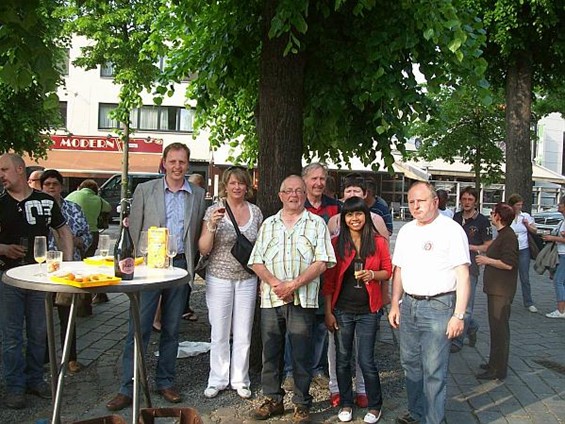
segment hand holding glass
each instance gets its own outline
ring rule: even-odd
[[[176,236],[172,234],[168,234],[170,235],[167,238],[167,256],[169,259],[169,269],[172,270],[173,268],[173,258],[177,255],[178,249],[177,245]]]
[[[362,261],[356,259],[354,263],[354,275],[355,277],[357,282],[355,286],[352,287],[356,288],[363,288],[360,284],[360,274],[363,270],[364,265]]]
[[[36,236],[34,240],[34,257],[35,261],[39,263],[39,272],[36,276],[42,276],[46,275],[42,270],[41,264],[46,261],[47,249],[47,240],[45,236]]]
[[[27,237],[20,237],[19,243],[22,248],[24,252],[24,256],[20,259],[20,263],[21,265],[25,265],[25,258],[27,255],[27,254],[29,247],[29,242]]]

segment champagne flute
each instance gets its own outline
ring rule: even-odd
[[[363,288],[360,284],[361,278],[360,279],[360,274],[363,269],[364,264],[362,260],[360,258],[356,258],[354,262],[354,275],[356,279],[356,285],[352,286],[355,288]]]
[[[41,276],[47,275],[41,271],[42,269],[41,264],[46,261],[47,251],[47,238],[44,236],[36,236],[34,240],[34,257],[35,261],[39,263],[39,273],[34,275]]]
[[[103,260],[108,256],[109,250],[110,240],[110,236],[105,234],[99,236],[99,244],[98,246],[99,248],[99,253]]]
[[[148,231],[141,231],[138,246],[138,251],[142,254],[145,264],[145,256],[147,255],[148,251]]]
[[[29,241],[27,237],[20,237],[19,242],[20,245],[24,251],[25,255],[25,256],[20,259],[20,265],[25,265],[27,253],[29,249]]]
[[[166,252],[167,256],[169,259],[169,265],[168,269],[171,270],[173,269],[173,259],[177,254],[178,250],[176,236],[173,234],[169,234],[168,238],[167,239],[167,248]]]

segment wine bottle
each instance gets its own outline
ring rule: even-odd
[[[124,199],[121,206],[122,216],[119,239],[116,243],[114,251],[114,264],[115,276],[120,278],[123,280],[132,280],[134,276],[135,260],[135,247],[129,231],[129,220],[130,204],[128,200]]]

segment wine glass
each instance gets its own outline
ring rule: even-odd
[[[24,251],[25,255],[25,256],[20,259],[20,265],[25,265],[26,261],[26,258],[29,247],[29,242],[27,237],[20,237],[19,242],[20,245]]]
[[[110,236],[108,235],[102,234],[104,235],[100,235],[99,240],[98,249],[99,247],[99,252],[100,256],[104,259],[108,256],[109,250],[110,240]]]
[[[222,198],[218,197],[216,200],[217,208],[218,212],[223,213],[227,212],[226,211],[224,200]]]
[[[39,263],[39,273],[35,274],[38,276],[42,276],[46,275],[42,270],[41,264],[46,261],[47,251],[47,238],[44,236],[36,236],[34,240],[34,257],[35,261]]]
[[[355,288],[363,288],[360,284],[361,280],[360,275],[360,273],[363,269],[364,264],[363,262],[360,258],[356,258],[354,262],[354,275],[356,279],[356,285],[352,286]]]
[[[145,263],[145,257],[148,252],[148,231],[141,231],[138,246],[138,250],[142,255]]]
[[[173,269],[173,259],[177,254],[178,250],[176,236],[173,234],[169,234],[168,238],[167,239],[167,248],[166,252],[167,256],[169,259],[169,265],[168,269],[171,270]]]

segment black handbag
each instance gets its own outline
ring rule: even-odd
[[[196,265],[194,269],[195,273],[203,279],[205,279],[206,275],[206,268],[208,264],[209,259],[209,255],[205,255],[205,256],[200,255],[200,256]]]
[[[231,250],[231,253],[235,258],[243,267],[245,271],[252,275],[256,274],[247,265],[253,248],[253,244],[240,232],[239,227],[231,210],[226,200],[225,202],[225,206],[231,221],[233,225],[237,235],[236,241],[234,245]]]
[[[534,234],[528,231],[528,245],[531,259],[535,260],[537,257],[539,253],[543,248],[544,246],[544,242],[542,238],[537,234]]]

